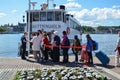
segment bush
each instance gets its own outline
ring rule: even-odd
[[[37,69],[38,70],[28,70],[17,72],[16,76],[15,76],[14,80],[104,80],[104,76],[101,74],[94,71],[93,69],[89,68],[84,68],[76,67],[74,68],[57,68],[49,69],[45,68],[41,70]]]

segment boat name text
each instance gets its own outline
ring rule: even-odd
[[[51,28],[56,29],[61,28],[61,25],[57,24],[50,24],[52,25],[48,24],[50,25],[46,24],[40,24],[36,25],[32,25],[32,28],[38,28],[38,29],[42,28],[40,29],[45,28]]]

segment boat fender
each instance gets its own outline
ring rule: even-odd
[[[67,34],[69,35],[70,33],[70,28],[68,26],[66,29]]]

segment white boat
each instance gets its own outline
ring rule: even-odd
[[[25,31],[29,32],[28,31],[30,30],[30,32],[36,32],[38,30],[43,30],[49,32],[53,30],[58,31],[58,35],[61,36],[62,36],[62,32],[65,31],[67,31],[68,37],[72,39],[74,38],[74,35],[78,34],[76,35],[80,36],[81,26],[79,22],[72,16],[74,15],[68,14],[67,13],[64,5],[60,5],[59,8],[60,9],[55,9],[55,3],[54,5],[53,3],[54,7],[53,9],[49,9],[48,5],[49,7],[49,4],[47,3],[43,3],[41,6],[41,9],[32,9],[32,10],[30,9],[26,11],[27,15],[27,25],[28,23],[29,21],[30,23],[30,28],[29,30],[28,26],[25,27]],[[47,0],[47,2],[50,1],[48,0]],[[77,30],[78,28],[79,30],[79,31]],[[30,17],[29,15],[30,13]],[[34,2],[33,3],[34,5]]]

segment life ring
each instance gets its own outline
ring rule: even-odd
[[[70,34],[70,28],[68,26],[66,29],[66,33],[69,34]]]

